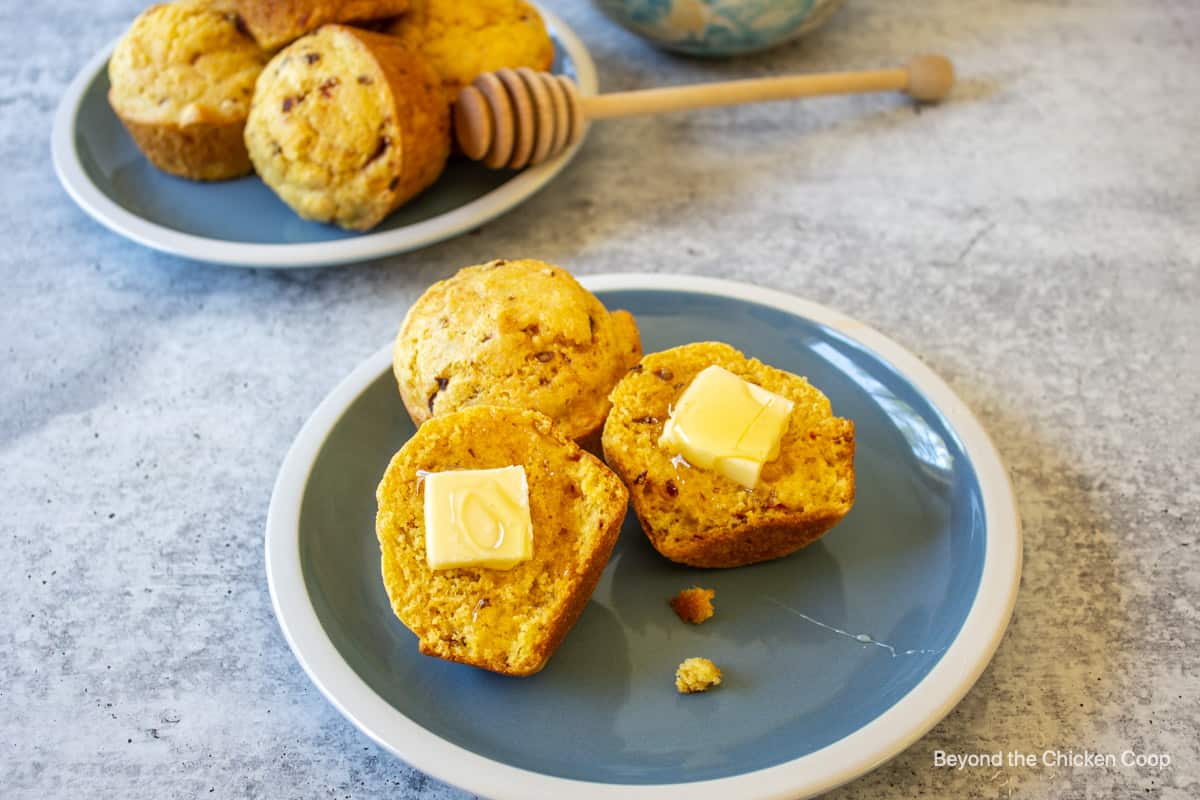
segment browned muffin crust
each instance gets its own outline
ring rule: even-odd
[[[261,46],[269,50],[275,50],[326,24],[378,20],[393,17],[406,11],[410,0],[231,0],[245,26]]]

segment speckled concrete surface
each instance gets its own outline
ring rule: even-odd
[[[980,414],[1010,466],[1026,528],[1024,581],[1012,626],[993,663],[959,708],[900,758],[835,793],[834,797],[1200,797],[1200,683],[1198,673],[1200,570],[1197,535],[1200,374],[1200,103],[1200,6],[1192,2],[994,2],[853,0],[821,36],[757,58],[703,64],[660,55],[615,28],[582,2],[553,2],[593,46],[605,89],[894,62],[923,49],[948,52],[964,77],[951,105],[918,114],[899,99],[869,97],[718,111],[603,125],[562,178],[522,208],[472,236],[379,263],[295,275],[211,268],[158,255],[111,236],[74,207],[55,182],[47,153],[52,113],[71,75],[140,8],[131,0],[0,6],[0,287],[0,480],[6,505],[0,521],[0,792],[5,798],[250,796],[451,798],[461,795],[390,758],[344,721],[305,679],[275,626],[263,574],[262,530],[273,477],[287,445],[315,404],[351,367],[391,337],[405,306],[430,282],[486,257],[536,255],[584,273],[638,270],[725,276],[793,292],[867,320],[925,358]],[[1168,752],[1171,769],[934,769],[933,751],[1047,750]]]

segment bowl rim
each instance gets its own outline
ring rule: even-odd
[[[833,329],[883,358],[931,402],[960,440],[975,470],[983,500],[986,536],[983,568],[972,604],[959,632],[930,672],[902,698],[864,726],[821,749],[777,765],[727,777],[683,783],[641,785],[593,782],[545,775],[487,758],[437,736],[409,719],[374,692],[343,659],[322,626],[309,597],[301,563],[299,534],[300,508],[308,477],[323,444],[346,409],[376,380],[391,369],[392,347],[386,345],[355,368],[323,401],[302,428],[285,457],[274,487],[266,523],[265,564],[273,607],[282,632],[305,672],[331,704],[375,743],[431,776],[467,791],[502,800],[572,797],[584,800],[615,800],[633,795],[655,799],[723,800],[731,796],[753,800],[790,800],[824,793],[882,765],[922,737],[965,696],[988,664],[1003,637],[1016,600],[1022,566],[1022,534],[1015,496],[1000,455],[980,422],[951,388],[916,356],[875,329],[830,308],[777,291],[723,279],[669,274],[604,274],[580,278],[590,291],[648,290],[696,293],[738,299],[787,312]]]
[[[620,8],[623,4],[618,0],[596,0],[597,4],[606,15],[621,27],[655,46],[668,51],[699,57],[721,57],[759,53],[791,42],[824,26],[837,11],[845,4],[846,0],[814,0],[808,14],[790,30],[774,37],[740,45],[717,45],[698,39],[675,35],[647,24],[639,24],[624,14]],[[732,0],[732,4],[739,5],[738,0]]]

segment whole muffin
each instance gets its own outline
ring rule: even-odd
[[[545,416],[530,411],[478,406],[436,419],[421,427],[392,459],[377,490],[378,510],[376,529],[381,551],[383,581],[396,616],[419,637],[421,653],[510,675],[528,675],[541,670],[588,603],[613,549],[628,507],[628,495],[621,481],[599,460],[563,436]],[[427,528],[423,507],[426,473],[522,466],[526,475],[532,537],[531,558],[505,571],[474,566],[434,570],[427,561]]]
[[[390,36],[339,25],[328,25],[282,49],[270,62],[258,80],[245,132],[246,146],[258,175],[300,216],[354,230],[368,230],[436,180],[445,165],[450,146],[449,113],[439,89],[439,78],[425,60]]]
[[[701,341],[646,356],[612,391],[613,408],[603,431],[604,458],[629,487],[633,506],[652,545],[669,560],[699,567],[733,567],[785,556],[821,537],[848,513],[854,501],[854,422],[834,416],[828,399],[804,379],[747,357],[727,344]],[[748,382],[793,402],[775,458],[766,462],[752,490],[718,472],[691,465],[660,443],[666,422],[694,377],[707,367],[718,366]]]
[[[470,3],[459,0],[412,0],[410,11],[395,21],[387,31],[412,47],[420,50],[440,74],[449,101],[453,102],[461,88],[471,83],[479,74],[504,68],[528,67],[539,71],[550,70],[554,56],[554,47],[542,19],[535,8],[523,0],[476,0]]]
[[[396,16],[408,8],[408,0],[221,0],[234,4],[247,29],[264,48],[275,50],[326,24],[348,22],[364,22]]]
[[[610,408],[609,391],[641,355],[640,339],[632,316],[625,311],[610,312],[564,269],[538,260],[500,260],[460,270],[457,274],[430,287],[407,312],[395,344],[394,369],[404,404],[416,424],[472,405],[490,405],[533,409],[549,416],[566,436],[597,450],[598,436]]]
[[[251,165],[242,137],[256,81],[269,57],[241,27],[226,3],[188,0],[176,3],[153,5],[141,14],[118,43],[108,64],[110,84],[109,103],[143,153],[157,168],[181,177],[198,180],[223,180],[250,173]]]

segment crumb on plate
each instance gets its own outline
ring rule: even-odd
[[[684,694],[704,692],[721,683],[722,679],[722,672],[711,660],[701,657],[693,657],[683,661],[676,670],[675,683],[678,692]]]
[[[715,590],[695,586],[682,590],[669,600],[671,606],[681,620],[694,624],[698,624],[712,617],[714,613],[712,599],[715,595]]]

